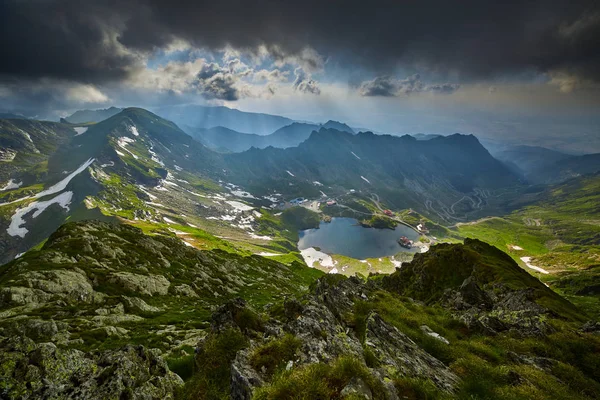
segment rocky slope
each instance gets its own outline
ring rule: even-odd
[[[24,397],[119,398],[133,390],[138,398],[168,398],[182,381],[170,373],[159,354],[184,354],[205,334],[212,308],[233,297],[242,296],[257,307],[278,298],[281,294],[302,293],[321,273],[298,264],[290,267],[257,256],[245,257],[220,251],[202,252],[189,247],[167,230],[163,235],[146,236],[137,228],[94,221],[66,224],[50,237],[41,250],[31,252],[1,268],[0,279],[0,390],[10,398]],[[139,345],[155,347],[152,351]]]
[[[261,314],[240,299],[226,303],[213,314],[210,334],[199,342],[196,359],[197,373],[187,382],[183,391],[183,398],[213,398],[229,396],[234,399],[342,398],[361,399],[539,398],[588,399],[600,396],[600,371],[592,355],[600,349],[600,343],[595,324],[582,322],[586,319],[577,309],[521,269],[506,255],[481,242],[469,240],[464,244],[436,246],[389,277],[373,276],[366,280],[329,275],[320,279],[306,296],[267,306]],[[455,278],[450,270],[458,271]]]

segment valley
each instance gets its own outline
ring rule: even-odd
[[[26,391],[49,390],[45,383],[35,386],[19,367],[31,362],[29,351],[39,352],[46,369],[35,370],[55,387],[73,387],[52,371],[65,356],[70,360],[60,366],[72,372],[83,362],[90,367],[80,375],[90,382],[88,390],[113,396],[114,380],[124,379],[122,370],[111,373],[98,357],[111,357],[133,363],[146,376],[152,376],[162,397],[217,398],[231,389],[263,398],[284,398],[287,383],[308,391],[301,382],[317,372],[326,377],[327,390],[340,392],[337,381],[360,375],[378,399],[396,393],[425,393],[432,398],[470,397],[484,390],[473,376],[479,376],[501,399],[527,393],[526,398],[542,398],[559,390],[564,398],[593,398],[599,394],[597,369],[589,359],[598,347],[595,320],[600,316],[598,211],[600,174],[567,172],[560,182],[530,184],[507,163],[494,158],[473,135],[435,136],[424,139],[359,132],[342,123],[315,124],[279,145],[247,146],[252,141],[266,143],[287,130],[299,132],[297,122],[246,138],[237,134],[221,137],[228,149],[215,142],[224,129],[200,126],[203,136],[189,135],[175,123],[141,108],[101,111],[113,115],[99,121],[82,121],[98,114],[87,112],[59,123],[27,120],[0,120],[2,154],[11,154],[0,166],[0,328],[1,366],[13,365],[0,371],[1,389],[13,396]],[[404,349],[412,355],[406,360],[389,349]],[[577,348],[580,339],[591,345],[587,351]],[[148,362],[163,364],[159,371],[146,366]],[[108,380],[93,374],[94,369],[104,371]],[[550,349],[566,342],[560,352]],[[157,349],[151,357],[143,348]],[[152,390],[138,382],[141,392]]]

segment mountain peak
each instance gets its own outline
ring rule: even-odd
[[[330,120],[321,126],[324,128],[329,129],[334,129],[339,131],[348,132],[354,134],[356,133],[351,127],[344,123],[338,121]]]

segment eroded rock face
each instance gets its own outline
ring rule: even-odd
[[[331,363],[341,357],[349,357],[360,361],[367,367],[367,352],[378,361],[368,370],[385,388],[389,399],[399,398],[395,388],[390,382],[392,378],[399,376],[428,379],[440,389],[452,393],[460,380],[443,363],[422,349],[407,336],[385,321],[376,313],[372,313],[367,317],[364,338],[360,338],[349,315],[353,310],[355,301],[368,299],[372,290],[358,278],[351,278],[331,285],[325,280],[319,280],[312,294],[306,296],[302,302],[289,299],[284,303],[284,317],[282,321],[270,320],[258,332],[245,330],[236,325],[236,317],[248,305],[238,299],[221,307],[213,316],[213,335],[232,328],[243,331],[251,344],[249,348],[239,351],[231,366],[231,395],[233,399],[250,399],[255,389],[272,379],[265,369],[257,370],[252,366],[252,354],[255,349],[289,334],[301,341],[293,360],[287,360],[286,369],[290,370],[314,363]],[[372,395],[368,386],[356,376],[343,390],[344,396],[369,399]]]
[[[108,399],[172,399],[177,388],[183,385],[181,378],[170,371],[157,350],[148,349],[141,346],[127,346],[121,349],[90,354],[73,349],[61,349],[50,343],[35,343],[30,339],[22,337],[13,337],[0,339],[0,379],[2,383],[0,397],[7,398]]]

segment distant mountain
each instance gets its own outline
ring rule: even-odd
[[[323,124],[322,123],[322,128],[329,129],[334,129],[339,131],[346,132],[354,134],[356,133],[353,129],[346,124],[341,122],[330,120]]]
[[[302,142],[308,138],[313,131],[319,129],[318,125],[303,123],[293,123],[289,125],[281,128],[269,135],[261,135],[241,133],[224,127],[189,129],[188,133],[193,137],[208,147],[216,151],[223,152],[240,152],[248,150],[252,147],[259,148],[265,148],[270,146],[278,148],[285,148],[298,146]]]
[[[72,114],[64,119],[68,122],[73,123],[99,122],[109,118],[117,114],[124,109],[113,107],[111,107],[107,109],[89,110],[79,110]]]
[[[231,129],[220,126],[211,128],[194,128],[188,129],[188,133],[195,139],[206,146],[218,152],[241,152],[249,149],[253,147],[261,148],[266,147],[264,139],[268,137],[254,134],[241,133]]]
[[[533,183],[559,183],[575,177],[600,172],[600,153],[578,156],[573,156],[540,166],[534,169],[527,175],[529,180]]]
[[[274,115],[258,113],[245,112],[221,106],[217,107],[213,107],[196,105],[185,105],[183,106],[175,106],[161,107],[154,109],[157,114],[165,118],[174,122],[181,127],[198,128],[211,128],[220,126],[240,132],[262,135],[267,135],[278,129],[290,124],[295,121],[288,118]]]
[[[421,142],[408,135],[401,137],[363,133],[355,135],[335,130],[323,128],[297,147],[285,149],[252,149],[243,153],[223,156],[228,170],[227,177],[235,183],[244,184],[259,192],[263,188],[272,188],[287,193],[317,182],[325,188],[332,187],[362,190],[366,192],[375,192],[391,206],[398,208],[415,208],[432,212],[446,219],[452,219],[462,214],[477,210],[486,203],[485,197],[478,194],[482,190],[491,190],[518,184],[517,177],[500,162],[492,157],[473,135],[454,135]],[[318,194],[320,186],[314,188]]]
[[[412,136],[418,140],[428,140],[433,139],[439,137],[443,136],[442,135],[436,134],[427,134],[420,133],[411,135]]]
[[[27,119],[29,118],[25,116],[20,114],[17,114],[9,112],[0,112],[0,119]]]
[[[600,154],[595,154],[579,156],[571,155],[541,147],[531,146],[506,146],[504,148],[492,151],[492,155],[499,160],[503,162],[516,173],[523,177],[527,181],[534,184],[545,183],[558,183],[574,177],[600,171]]]

